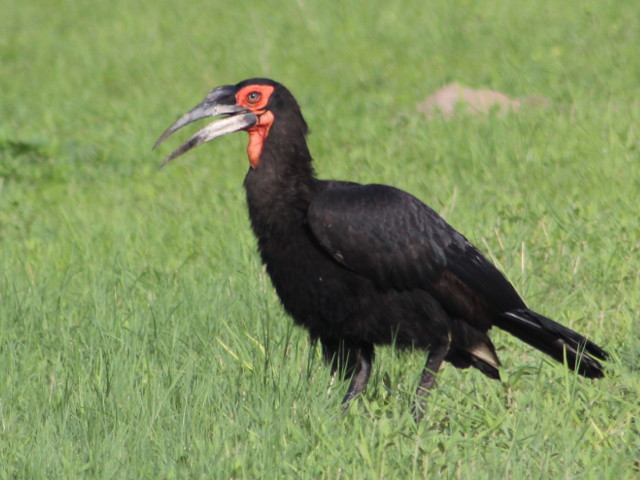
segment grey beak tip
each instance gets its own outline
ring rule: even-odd
[[[158,139],[155,143],[152,148],[152,150],[156,150],[166,139],[172,132],[171,133],[170,129],[167,129]]]
[[[164,167],[172,160],[173,160],[174,156],[173,155],[169,155],[171,156],[166,157],[159,166],[158,168],[160,169]]]

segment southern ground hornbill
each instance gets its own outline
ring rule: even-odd
[[[166,159],[163,165],[192,148],[226,134],[242,130],[249,132],[248,155],[251,166],[244,180],[250,219],[263,262],[283,305],[295,322],[307,328],[312,339],[317,339],[333,371],[341,371],[352,378],[343,405],[364,390],[370,376],[375,345],[392,344],[423,349],[429,353],[417,390],[416,415],[420,418],[426,394],[433,384],[438,370],[445,359],[458,368],[475,367],[490,378],[499,379],[499,360],[487,332],[494,324],[587,377],[602,378],[604,369],[595,357],[606,360],[607,352],[581,335],[529,309],[503,274],[460,234],[430,208],[410,194],[389,186],[316,179],[306,141],[308,129],[295,98],[283,85],[267,79],[252,79],[211,90],[202,102],[172,124],[157,141],[156,147],[175,131],[202,118],[227,115],[204,127]]]

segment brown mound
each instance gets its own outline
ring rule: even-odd
[[[439,113],[447,118],[451,118],[457,113],[463,112],[472,115],[486,114],[494,110],[502,114],[511,111],[519,110],[523,106],[536,108],[535,107],[550,106],[549,100],[541,96],[532,96],[519,99],[513,99],[500,92],[488,89],[474,89],[463,86],[457,83],[451,83],[437,91],[418,104],[417,109],[431,119]]]

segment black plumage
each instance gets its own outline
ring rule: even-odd
[[[251,79],[234,86],[219,87],[211,91],[203,102],[179,119],[163,134],[158,143],[184,125],[207,116],[229,115],[205,127],[175,152],[165,162],[202,143],[234,131],[245,130],[250,136],[248,151],[251,166],[244,182],[252,227],[258,242],[258,249],[285,311],[321,343],[323,353],[334,369],[353,377],[344,404],[364,389],[370,375],[375,345],[394,344],[428,351],[427,363],[418,388],[419,410],[426,390],[430,389],[443,359],[460,368],[473,366],[491,378],[499,378],[499,361],[487,331],[494,325],[569,366],[585,377],[602,378],[604,370],[597,359],[606,359],[606,352],[579,334],[529,309],[503,274],[433,210],[412,195],[389,186],[316,179],[306,141],[308,129],[296,100],[285,87],[268,79]]]

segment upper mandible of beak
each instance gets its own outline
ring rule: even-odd
[[[204,127],[176,150],[162,162],[162,166],[184,153],[199,145],[224,135],[248,128],[259,122],[257,116],[249,110],[235,104],[235,86],[222,86],[211,90],[202,102],[174,122],[158,139],[153,148],[157,148],[163,141],[176,131],[188,124],[204,118],[227,114],[229,116],[215,121]]]

